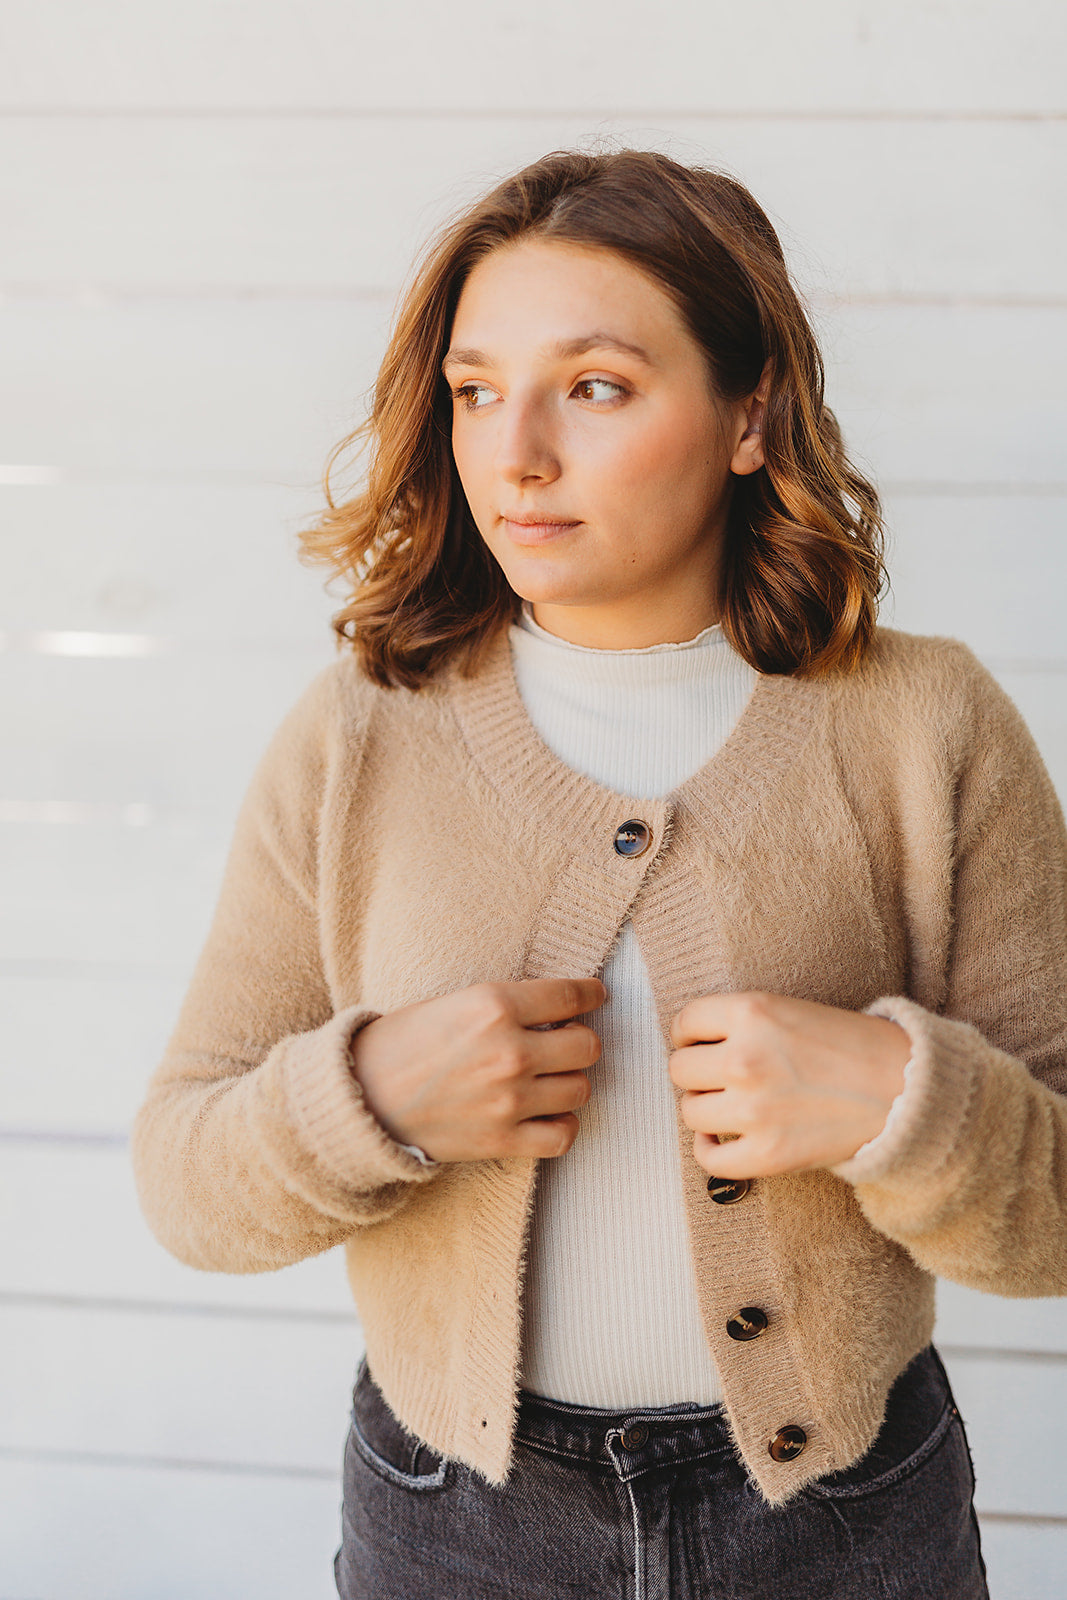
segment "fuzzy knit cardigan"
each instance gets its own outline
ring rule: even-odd
[[[519,1379],[524,1251],[538,1162],[517,1158],[423,1166],[388,1136],[364,1105],[348,1056],[353,1032],[377,1015],[486,980],[598,974],[627,916],[646,959],[662,1029],[688,1000],[706,993],[763,989],[881,1015],[902,1024],[913,1048],[906,1109],[873,1157],[756,1180],[736,1204],[715,1204],[679,1118],[684,1203],[702,1317],[736,1451],[768,1503],[784,1504],[809,1481],[858,1460],[879,1432],[889,1385],[933,1333],[935,1274],[1006,1297],[1067,1294],[1067,837],[1053,787],[1017,709],[960,642],[880,629],[860,670],[819,680],[762,675],[735,729],[713,758],[665,799],[639,800],[607,790],[558,761],[537,735],[518,697],[505,630],[470,679],[449,668],[420,692],[375,687],[348,653],[317,675],[270,742],[241,809],[214,919],[168,1047],[134,1126],[133,1156],[142,1205],[157,1236],[182,1261],[228,1273],[271,1270],[342,1243],[375,1377],[399,1419],[437,1451],[500,1483],[508,1476]],[[727,1319],[754,1304],[769,1317],[763,1336],[740,1344],[726,1334]],[[652,845],[638,857],[615,853],[615,830],[637,817],[651,828]],[[793,1460],[774,1460],[768,1445],[783,1426],[803,1428],[808,1443]]]

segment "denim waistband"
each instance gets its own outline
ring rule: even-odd
[[[661,1465],[677,1465],[718,1456],[738,1457],[722,1402],[707,1406],[686,1403],[663,1407],[637,1407],[609,1410],[568,1403],[521,1390],[515,1440],[542,1453],[574,1461],[624,1477],[632,1477]],[[914,1358],[892,1383],[886,1411],[907,1427],[912,1418],[918,1431],[941,1410],[950,1394],[947,1375],[932,1344]]]
[[[542,1453],[582,1463],[616,1475],[627,1465],[640,1472],[660,1464],[679,1464],[718,1454],[735,1454],[722,1403],[706,1406],[686,1403],[665,1407],[634,1407],[624,1410],[608,1410],[567,1403],[521,1390],[516,1430],[516,1440]]]

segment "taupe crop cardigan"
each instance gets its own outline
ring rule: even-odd
[[[914,1063],[901,1116],[875,1158],[755,1181],[742,1201],[715,1205],[679,1122],[685,1206],[702,1314],[738,1452],[772,1504],[865,1453],[881,1424],[888,1385],[932,1336],[934,1274],[1005,1296],[1067,1293],[1067,839],[1053,787],[1017,710],[962,643],[881,629],[861,671],[821,681],[763,675],[731,736],[708,763],[664,800],[641,801],[608,791],[560,763],[533,730],[515,686],[505,632],[474,679],[449,670],[420,693],[373,687],[347,653],[316,677],[270,742],[241,810],[213,924],[171,1039],[136,1123],[132,1152],[144,1211],[165,1246],[195,1267],[234,1272],[271,1270],[342,1243],[375,1377],[399,1418],[436,1449],[498,1482],[507,1476],[517,1392],[524,1243],[538,1164],[522,1158],[424,1167],[389,1138],[364,1107],[346,1053],[353,1031],[378,1014],[484,980],[598,973],[627,915],[645,954],[662,1026],[695,995],[760,988],[892,1017],[909,1032]],[[765,1308],[770,1324],[762,1338],[739,1344],[725,1334],[730,1315],[749,1304]],[[651,827],[654,847],[633,859],[612,849],[617,826],[635,817]],[[769,1443],[785,1425],[804,1429],[808,1444],[794,1460],[773,1460]]]

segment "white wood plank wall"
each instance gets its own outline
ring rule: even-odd
[[[314,506],[327,448],[357,420],[411,252],[441,215],[523,160],[599,133],[729,167],[773,212],[827,343],[831,396],[851,441],[884,486],[893,530],[896,624],[965,638],[992,667],[1028,717],[1063,796],[1067,794],[1065,291],[1065,10],[1058,0],[769,0],[755,11],[714,0],[421,4],[416,0],[188,0],[179,8],[135,0],[44,0],[8,7],[0,25],[0,273],[3,703],[0,1159],[0,1600],[327,1600],[337,1531],[338,1463],[360,1335],[336,1257],[252,1281],[198,1275],[166,1258],[139,1222],[127,1167],[125,1129],[169,1029],[209,916],[237,802],[269,731],[331,649],[322,581],[295,563],[293,531]],[[1067,1596],[1067,1315],[1061,1302],[1002,1302],[946,1287],[938,1333],[970,1429],[994,1600]]]

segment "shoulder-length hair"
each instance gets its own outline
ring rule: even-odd
[[[526,237],[604,248],[633,263],[667,291],[706,357],[712,391],[726,402],[750,396],[768,367],[770,383],[762,421],[763,468],[733,482],[717,600],[724,633],[742,657],[763,674],[819,675],[859,665],[873,636],[878,599],[886,586],[880,507],[875,488],[848,463],[835,417],[824,403],[824,369],[814,336],[788,274],[779,240],[765,213],[741,184],[718,171],[683,165],[658,152],[625,149],[606,153],[554,151],[510,177],[462,213],[432,241],[399,306],[366,422],[333,450],[325,470],[326,511],[301,537],[303,562],[326,562],[349,587],[348,601],[331,620],[337,633],[354,647],[369,678],[384,686],[421,687],[452,659],[469,676],[497,631],[518,616],[521,602],[475,528],[450,451],[452,397],[440,370],[460,292],[474,265],[494,249]],[[343,452],[360,442],[370,450],[362,492],[336,503],[329,476]]]

